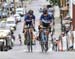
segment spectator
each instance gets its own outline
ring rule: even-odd
[[[73,34],[71,30],[69,30],[66,35],[67,36],[67,40],[68,44],[67,42],[68,46],[68,50],[73,50],[73,42],[74,38]]]
[[[65,33],[66,32],[62,32],[60,36],[59,37],[59,38],[61,42],[61,47],[62,51],[67,51],[68,47],[67,49],[67,37]]]
[[[52,35],[52,40],[53,48],[52,49],[56,51],[57,51],[57,46],[56,41],[57,39],[55,34]]]

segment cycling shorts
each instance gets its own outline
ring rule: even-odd
[[[42,22],[42,26],[45,27],[47,27],[47,29],[50,25],[50,23],[46,23]]]
[[[32,22],[26,22],[25,26],[26,25],[29,26],[27,25],[32,26]]]

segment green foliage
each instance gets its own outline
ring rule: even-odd
[[[47,0],[51,3],[53,3],[53,5],[59,4],[58,5],[60,4],[60,0]]]
[[[30,1],[28,0],[20,0],[23,1]]]

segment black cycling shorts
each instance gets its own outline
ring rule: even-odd
[[[50,23],[46,23],[42,22],[42,26],[45,27],[47,27],[47,29],[50,25]]]
[[[32,22],[26,22],[27,27],[28,25],[31,26],[32,26]]]

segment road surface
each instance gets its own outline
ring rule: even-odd
[[[16,41],[15,41],[13,49],[10,50],[6,52],[0,52],[0,59],[54,59],[52,58],[57,59],[74,59],[75,57],[75,53],[73,52],[56,52],[52,51],[51,53],[51,47],[49,47],[49,49],[48,53],[41,53],[41,48],[38,41],[37,41],[35,46],[33,46],[33,53],[27,53],[27,50],[25,45],[24,44],[20,45],[17,35],[18,37],[18,34],[21,34],[22,38],[22,42],[24,42],[23,32],[22,34],[23,27],[24,17],[22,17],[22,22],[18,23],[17,28],[17,29],[14,34],[16,38]],[[27,8],[29,9],[29,8],[34,10],[34,14],[36,15],[36,25],[35,26],[37,31],[38,31],[37,28],[39,27],[37,27],[39,24],[39,18],[41,14],[42,13],[38,13],[40,12],[38,11],[41,6],[42,3],[46,3],[41,1],[44,1],[42,0],[34,0],[30,5],[29,4]],[[60,18],[56,18],[56,25],[55,24],[56,31],[59,31],[57,32],[56,33],[60,32],[59,29],[60,31],[60,19],[58,23],[57,20]],[[58,26],[58,27],[57,28],[57,26]]]

